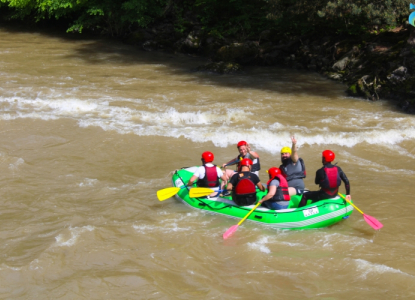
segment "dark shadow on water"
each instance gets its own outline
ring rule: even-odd
[[[248,89],[257,89],[284,94],[307,94],[313,96],[317,96],[333,98],[337,98],[345,95],[346,86],[329,80],[324,78],[319,74],[306,71],[300,71],[278,67],[253,66],[245,67],[243,72],[238,74],[221,75],[204,72],[195,72],[196,67],[207,62],[207,58],[193,56],[182,54],[175,54],[163,52],[147,52],[141,49],[137,46],[129,46],[116,41],[100,39],[79,45],[75,52],[70,58],[82,59],[87,64],[104,64],[129,65],[133,64],[142,65],[154,64],[155,65],[163,65],[169,67],[158,70],[169,75],[182,75],[191,74],[194,76],[192,81],[202,84],[208,83],[231,88]],[[103,55],[105,60],[98,58],[97,55]]]
[[[196,67],[207,62],[207,58],[198,56],[192,56],[184,54],[176,54],[158,51],[154,52],[143,51],[140,46],[132,46],[124,44],[118,40],[100,37],[96,35],[63,33],[62,29],[40,28],[29,28],[22,26],[0,24],[0,29],[13,34],[26,33],[39,34],[62,40],[62,42],[76,42],[78,46],[73,54],[66,57],[80,59],[86,64],[97,65],[101,64],[128,65],[134,64],[139,65],[159,64],[169,67],[158,70],[169,75],[186,75],[190,74],[194,76],[192,81],[202,84],[213,84],[230,88],[247,89],[256,89],[284,94],[318,96],[333,99],[345,96],[346,85],[327,79],[317,73],[290,69],[290,68],[258,66],[245,67],[243,73],[230,75],[223,75],[195,72]]]

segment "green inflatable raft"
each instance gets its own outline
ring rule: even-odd
[[[339,197],[320,201],[298,208],[298,204],[301,200],[301,196],[293,195],[291,198],[288,208],[281,210],[272,210],[260,206],[246,219],[281,229],[310,229],[326,227],[335,224],[348,217],[353,212],[353,206],[348,203]],[[189,197],[189,189],[184,186],[196,170],[197,166],[179,169],[173,174],[172,181],[173,187],[182,187],[174,197],[193,207],[199,209],[209,212],[221,214],[236,218],[243,218],[255,206],[239,206],[234,203],[230,196],[224,197],[220,196],[216,197],[209,197],[193,198]],[[259,191],[257,193],[257,199],[260,199],[267,193]]]

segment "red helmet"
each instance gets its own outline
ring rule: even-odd
[[[278,175],[281,175],[281,170],[279,168],[273,167],[271,168],[267,171],[270,177],[270,178],[274,178]]]
[[[246,158],[242,159],[239,163],[239,166],[246,166],[253,165],[253,164],[252,160],[248,158]]]
[[[245,141],[240,141],[239,143],[238,141],[237,148],[238,148],[242,146],[248,145],[247,144],[247,142]]]
[[[332,162],[335,158],[335,153],[330,150],[325,150],[322,152],[322,156],[326,162]]]
[[[207,151],[203,153],[202,154],[202,158],[206,164],[207,163],[212,162],[214,160],[214,156],[212,152]]]

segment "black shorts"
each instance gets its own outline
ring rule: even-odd
[[[309,191],[304,193],[298,207],[301,207],[306,205],[308,200],[311,200],[312,202],[313,203],[321,200],[334,198],[338,195],[336,194],[335,194],[332,196],[320,190],[321,191]]]
[[[337,194],[336,194],[333,196],[331,196],[323,191],[308,191],[310,192],[306,192],[302,195],[308,200],[312,200],[312,202],[320,201],[321,200],[333,198],[337,196]]]
[[[248,206],[256,203],[256,193],[252,194],[243,195],[238,196],[233,193],[232,196],[232,200],[239,206]]]

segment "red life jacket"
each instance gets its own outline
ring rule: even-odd
[[[216,168],[216,165],[213,165],[213,167],[208,167],[205,165],[204,164],[205,171],[205,175],[203,179],[197,181],[197,186],[200,187],[218,187],[220,184]]]
[[[288,183],[284,176],[280,175],[278,175],[272,178],[267,182],[267,186],[269,187],[270,182],[274,179],[280,180],[279,181],[279,185],[275,194],[270,200],[277,201],[289,201],[290,199],[290,197],[288,189]]]
[[[239,173],[238,174],[238,180],[232,192],[232,198],[235,203],[241,206],[245,206],[254,204],[256,201],[256,189],[255,185],[251,179],[249,173],[251,172],[245,172],[249,174]]]
[[[331,168],[329,168],[325,166],[324,168],[325,174],[325,178],[320,184],[321,190],[328,194],[328,195],[333,196],[337,194],[338,192],[338,188],[341,184],[341,179],[339,174],[338,169],[335,165]]]

